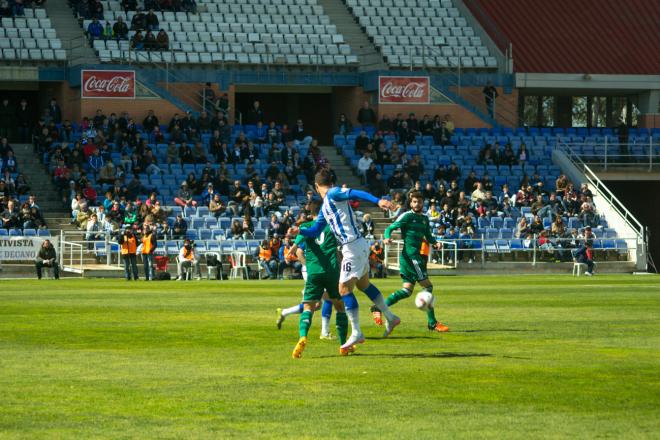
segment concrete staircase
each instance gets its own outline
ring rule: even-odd
[[[78,21],[66,0],[49,0],[46,4],[46,10],[49,17],[58,37],[62,42],[63,48],[67,50],[67,58],[70,65],[91,64],[98,64],[99,60],[90,45]]]
[[[344,36],[346,43],[350,45],[353,54],[357,55],[360,62],[359,71],[388,70],[388,66],[384,61],[382,56],[365,34],[345,4],[340,0],[319,0],[319,4],[323,7],[324,11],[329,17],[332,23],[336,25],[338,32]]]
[[[60,236],[61,231],[65,231],[67,240],[83,243],[85,234],[70,223],[71,216],[68,208],[61,199],[59,193],[51,182],[48,172],[34,153],[32,145],[13,145],[20,170],[25,176],[31,188],[31,192],[36,195],[37,201],[52,236]],[[83,251],[83,264],[94,264],[98,262],[92,252]],[[79,264],[80,260],[79,255],[73,260],[73,264]]]

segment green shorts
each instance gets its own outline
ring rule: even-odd
[[[338,288],[339,278],[339,272],[331,272],[333,273],[315,274],[309,274],[305,283],[303,295],[303,302],[315,302],[321,300],[323,292],[327,290],[330,299],[339,299],[340,296]]]
[[[413,257],[401,252],[399,260],[400,275],[403,280],[407,282],[414,283],[424,280],[428,278],[427,271],[427,265],[422,256],[415,256]]]

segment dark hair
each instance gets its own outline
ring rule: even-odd
[[[424,197],[421,191],[419,191],[415,190],[415,191],[410,192],[408,196],[408,199],[411,200],[415,198],[416,199],[421,199],[423,202],[424,198]]]
[[[319,186],[330,186],[334,184],[334,179],[332,174],[329,169],[323,168],[316,173],[315,178],[315,184]]]
[[[316,200],[311,200],[308,204],[309,210],[312,215],[316,215],[319,213],[321,206],[321,202],[322,201],[314,199]]]

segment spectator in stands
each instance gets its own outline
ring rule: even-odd
[[[131,21],[131,30],[137,31],[146,29],[146,17],[141,8],[138,7],[136,12]]]
[[[156,41],[156,39],[152,31],[148,30],[145,35],[144,37],[143,44],[145,50],[150,51],[156,50],[158,49],[158,45]]]
[[[195,207],[197,206],[197,201],[193,200],[193,196],[191,190],[187,181],[183,181],[176,197],[174,199],[175,204],[179,206],[184,207],[190,206]]]
[[[357,120],[363,127],[368,126],[375,126],[377,119],[376,115],[373,109],[369,105],[369,101],[364,101],[362,106],[358,112]]]
[[[308,147],[311,143],[313,139],[306,131],[304,127],[302,119],[297,119],[296,125],[293,129],[294,144],[298,147],[301,145]]]
[[[245,123],[251,125],[256,125],[259,121],[263,122],[264,118],[264,113],[260,105],[260,101],[255,100],[252,106],[246,114]]]
[[[404,145],[415,144],[415,133],[408,125],[408,121],[403,121],[397,131],[397,142]]]
[[[151,8],[145,16],[145,20],[146,30],[150,31],[154,31],[158,29],[159,29],[159,20],[157,16],[154,12]]]
[[[21,228],[22,226],[20,219],[20,212],[13,200],[9,200],[6,205],[6,207],[1,216],[2,223],[2,227],[6,229]]]
[[[516,227],[516,232],[515,230],[514,236],[521,239],[526,238],[531,231],[528,223],[526,217],[522,216],[519,221]]]
[[[4,97],[2,100],[2,104],[0,104],[0,139],[6,146],[6,141],[10,136],[12,128],[14,123],[15,109],[11,106],[8,98]]]
[[[373,159],[371,157],[370,153],[365,151],[363,156],[358,162],[358,173],[362,178],[363,184],[367,183],[366,175],[368,171],[373,163]]]
[[[97,149],[95,149],[90,157],[88,162],[90,169],[95,176],[98,174],[105,163],[103,159],[100,155],[100,151]]]
[[[352,130],[353,128],[351,123],[347,118],[345,114],[346,113],[341,113],[339,117],[339,120],[337,129],[337,133],[343,135],[347,135],[352,134]]]
[[[229,99],[227,93],[223,93],[220,97],[217,98],[214,104],[214,109],[216,113],[216,117],[222,115],[223,117],[227,115],[229,110]]]
[[[59,125],[62,121],[62,114],[61,109],[55,98],[51,98],[48,109],[49,116],[54,123]]]
[[[87,32],[90,43],[97,39],[101,39],[103,36],[103,29],[104,31],[103,25],[99,22],[97,18],[93,18],[92,22],[88,25]]]
[[[293,252],[290,251],[293,246],[293,242],[291,238],[287,235],[283,244],[280,248],[280,260],[282,263],[280,266],[280,276],[283,276],[283,271],[287,268],[291,268],[291,279],[300,278],[302,269],[302,264],[299,260],[297,255]]]
[[[529,159],[529,155],[525,143],[521,143],[521,144],[518,151],[516,155],[517,163],[523,166],[526,164]]]
[[[197,14],[197,5],[195,0],[182,0],[181,2],[181,6],[183,10],[183,11],[194,14]]]
[[[231,214],[235,217],[240,216],[243,211],[246,203],[249,203],[249,195],[246,190],[241,184],[241,180],[235,180],[233,186],[230,191],[230,200],[228,204],[227,211],[233,213]]]
[[[381,278],[385,277],[384,256],[384,249],[381,244],[380,241],[376,241],[370,248],[369,262],[370,264],[370,277]]]
[[[53,274],[55,279],[59,279],[59,265],[57,261],[56,251],[49,239],[44,240],[35,260],[35,267],[38,279],[42,279],[42,271],[43,267],[53,267]]]
[[[232,221],[231,228],[231,234],[232,234],[231,238],[235,240],[245,239],[244,238],[244,230],[241,221],[235,219]]]
[[[209,213],[217,218],[222,216],[225,213],[226,207],[224,203],[221,198],[220,194],[216,192],[213,197],[209,203]]]
[[[150,109],[147,115],[144,119],[142,124],[145,131],[150,132],[151,132],[159,125],[159,121],[157,117],[155,116],[154,111]]]
[[[200,263],[195,249],[194,244],[190,239],[186,239],[183,246],[181,248],[178,256],[177,267],[177,280],[183,280],[183,271],[187,268],[192,268],[192,272],[196,273],[196,280],[201,280],[201,274]]]
[[[375,225],[369,213],[365,213],[362,219],[361,225],[362,236],[369,240],[374,239],[375,229]]]
[[[23,0],[13,0],[12,5],[12,10],[13,16],[17,17],[25,15],[24,10],[24,5]]]
[[[27,101],[24,97],[20,102],[20,103],[16,111],[15,117],[15,121],[18,132],[19,142],[24,143],[28,143],[30,134],[30,130],[32,126],[33,115],[31,110],[28,105]]]
[[[382,118],[378,124],[378,130],[384,134],[389,134],[393,132],[394,128],[393,122],[388,114],[384,114]]]
[[[494,118],[495,103],[496,99],[499,95],[496,89],[493,85],[491,81],[488,81],[482,92],[484,96],[486,106],[490,117]]]
[[[179,239],[184,237],[187,231],[188,227],[186,220],[182,216],[182,215],[178,213],[172,226],[172,239]]]
[[[156,37],[156,50],[167,51],[169,50],[169,39],[168,35],[165,31],[164,29],[160,29]]]
[[[124,21],[122,16],[118,16],[117,20],[113,26],[113,31],[114,37],[118,40],[127,40],[129,31],[128,27]]]
[[[13,12],[8,0],[0,0],[0,17],[6,17],[8,18],[13,16]]]
[[[103,26],[102,39],[105,40],[110,40],[114,38],[114,33],[113,28],[110,22],[111,21],[107,21],[106,20],[104,28]]]

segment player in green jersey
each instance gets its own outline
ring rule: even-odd
[[[425,258],[419,253],[424,239],[431,245],[439,249],[440,245],[432,234],[428,217],[423,214],[424,197],[420,191],[413,191],[409,195],[410,210],[403,213],[384,231],[384,242],[388,244],[392,243],[391,233],[395,230],[400,229],[404,244],[399,259],[400,274],[403,281],[403,287],[391,294],[386,300],[386,304],[390,306],[395,304],[402,299],[409,297],[412,293],[417,282],[426,290],[432,292],[433,286],[427,275]],[[448,327],[437,321],[433,307],[429,307],[427,312],[428,326],[430,331],[444,332],[448,331]],[[372,309],[374,320],[379,326],[383,323],[378,309]]]
[[[348,321],[343,302],[338,290],[340,271],[337,255],[337,242],[334,235],[327,225],[325,229],[318,238],[306,238],[301,235],[297,235],[292,251],[303,242],[305,247],[305,265],[307,272],[303,298],[304,308],[299,321],[299,340],[292,354],[292,358],[300,358],[307,344],[309,330],[311,326],[313,314],[325,291],[336,309],[336,324],[340,346],[340,354],[345,356],[354,351],[354,347],[341,348],[346,341],[348,329]],[[320,201],[313,201],[308,204],[312,215],[317,216],[321,205]],[[313,221],[304,224],[304,226],[311,226]]]

